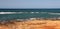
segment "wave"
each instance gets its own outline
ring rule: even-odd
[[[56,15],[60,15],[60,13],[49,13],[47,14]]]
[[[45,12],[0,12],[0,14],[16,14],[27,13],[32,13],[30,14],[37,13],[47,13]]]
[[[55,15],[60,15],[60,13],[56,13],[50,12],[0,12],[0,14],[19,14],[24,13],[28,13],[35,14],[33,13],[40,14],[38,13],[42,14],[46,14]]]
[[[0,12],[0,14],[16,14],[27,13],[40,13],[38,12]]]
[[[17,12],[0,12],[0,14],[15,14]]]
[[[26,12],[0,12],[0,14],[17,14],[24,13],[28,13]]]
[[[56,15],[60,15],[60,13],[48,12],[42,12],[40,13],[45,14]]]

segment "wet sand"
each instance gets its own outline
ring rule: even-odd
[[[2,24],[0,22],[0,29],[60,29],[60,20],[41,20],[33,19],[35,20],[31,20],[21,21],[14,21]]]

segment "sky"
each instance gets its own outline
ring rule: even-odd
[[[0,8],[60,8],[60,0],[0,0]]]

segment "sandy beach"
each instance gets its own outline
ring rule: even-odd
[[[21,21],[15,21],[9,22],[2,24],[0,22],[0,29],[60,29],[60,20],[40,20],[35,19],[31,20]]]

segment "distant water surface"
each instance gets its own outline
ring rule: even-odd
[[[40,17],[49,18],[56,17],[60,17],[60,10],[0,10],[0,20],[10,20],[17,19],[21,19],[34,18],[42,18]]]

